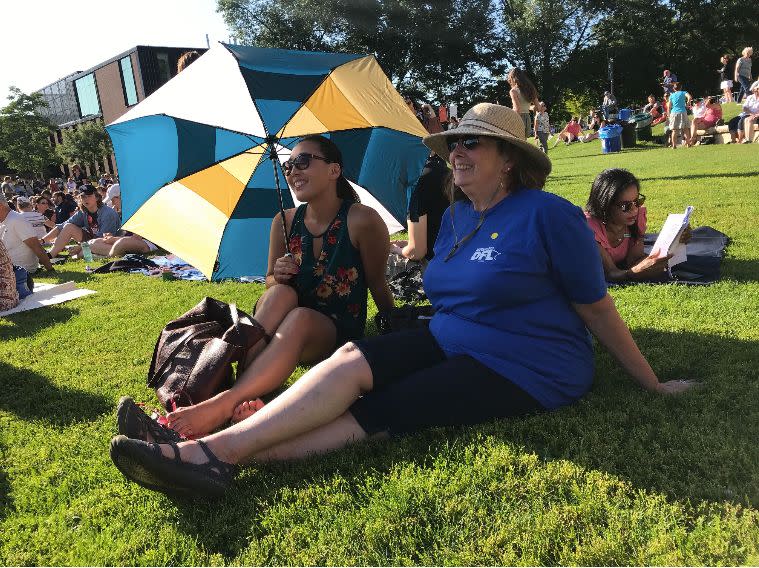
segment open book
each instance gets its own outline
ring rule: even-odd
[[[693,210],[693,206],[687,206],[683,214],[669,214],[659,235],[651,250],[653,254],[657,252],[659,257],[673,255],[669,262],[670,268],[687,260],[686,247],[680,240],[683,233],[690,221],[690,217]]]

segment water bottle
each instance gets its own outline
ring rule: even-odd
[[[82,242],[81,245],[82,251],[82,255],[86,263],[85,269],[86,273],[91,271],[90,263],[93,262],[93,257],[92,253],[91,248],[88,242]]]

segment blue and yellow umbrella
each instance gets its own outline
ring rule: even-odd
[[[213,280],[265,274],[271,219],[282,208],[293,207],[297,202],[288,188],[280,164],[300,137],[320,133],[332,139],[343,152],[345,176],[356,185],[363,202],[380,210],[384,217],[404,225],[409,197],[428,153],[421,140],[427,133],[405,104],[372,56],[278,50],[218,44],[145,100],[106,128],[114,145],[121,187],[124,228],[141,235],[184,259]]]

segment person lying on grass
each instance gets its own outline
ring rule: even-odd
[[[613,282],[640,280],[659,280],[668,269],[668,261],[671,256],[660,256],[657,250],[649,256],[645,254],[643,241],[647,224],[645,201],[645,196],[640,193],[640,183],[632,173],[623,169],[607,169],[598,175],[592,185],[585,212],[586,218],[595,238],[602,262],[606,281]],[[681,238],[681,242],[688,242],[691,233],[689,226]]]
[[[581,210],[557,195],[541,191],[552,164],[546,155],[527,141],[521,116],[508,108],[482,102],[468,111],[457,129],[425,137],[425,145],[454,166],[452,192],[458,199],[446,212],[424,280],[426,292],[436,311],[429,328],[409,330],[350,342],[310,370],[269,404],[236,424],[198,440],[176,443],[161,434],[136,436],[117,435],[111,442],[110,455],[117,468],[129,479],[149,489],[192,496],[222,494],[230,486],[238,464],[300,458],[329,451],[376,436],[401,436],[428,427],[466,425],[553,410],[577,402],[592,387],[595,353],[588,329],[606,346],[635,381],[650,391],[663,394],[684,392],[695,383],[685,380],[661,382],[639,350],[608,293],[596,244]],[[151,420],[134,405],[121,402],[118,413],[120,431],[144,434]]]
[[[392,309],[393,299],[385,279],[385,269],[390,245],[387,227],[376,211],[358,203],[358,196],[342,173],[342,153],[332,141],[320,136],[312,136],[299,141],[283,168],[288,184],[302,205],[284,212],[291,255],[286,254],[280,215],[272,221],[266,290],[255,307],[255,319],[267,333],[248,352],[246,369],[230,389],[194,406],[180,408],[167,415],[168,425],[182,436],[198,436],[212,431],[230,420],[236,407],[244,402],[272,392],[288,378],[299,363],[312,363],[322,360],[347,341],[363,338],[367,314],[367,288],[381,313]]]

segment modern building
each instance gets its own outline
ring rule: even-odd
[[[186,48],[147,46],[137,46],[85,71],[78,71],[62,78],[39,90],[49,105],[44,112],[59,129],[51,136],[51,144],[56,145],[62,142],[64,129],[76,129],[79,124],[95,120],[108,124],[122,115],[130,108],[151,94],[176,74],[178,58],[185,52],[194,50],[203,53],[206,48]],[[116,173],[115,160],[112,155],[104,158],[98,169],[102,172]],[[68,167],[63,165],[63,174],[68,175]]]

